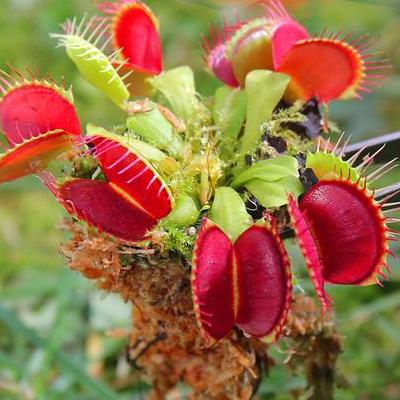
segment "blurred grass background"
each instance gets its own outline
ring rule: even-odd
[[[0,187],[0,399],[141,399],[148,388],[140,379],[140,374],[129,369],[124,358],[125,338],[107,334],[115,328],[124,329],[129,327],[129,308],[116,298],[99,293],[90,283],[66,269],[57,248],[64,235],[55,228],[64,212],[33,177]],[[384,289],[377,287],[358,288],[336,287],[328,291],[334,298],[338,327],[344,338],[344,352],[340,360],[339,369],[349,386],[338,390],[335,399],[343,400],[400,399],[400,283],[399,262],[393,261],[394,276]],[[400,4],[398,0],[332,1],[310,0],[294,11],[312,32],[320,32],[326,27],[335,31],[368,32],[379,39],[379,47],[386,50],[393,65],[391,76],[382,88],[363,100],[333,104],[330,117],[356,141],[400,129]],[[48,34],[59,30],[59,24],[69,17],[95,12],[92,0],[0,0],[0,63],[3,68],[8,61],[22,70],[26,67],[52,75],[56,80],[63,75],[67,83],[73,83],[76,101],[83,124],[90,121],[109,127],[119,122],[122,115],[94,89],[85,83],[60,49],[56,49]],[[188,63],[196,70],[198,91],[205,96],[211,96],[217,84],[204,70],[198,43],[200,34],[222,17],[221,1],[201,0],[147,0],[149,4],[160,17],[166,68]],[[279,366],[262,384],[259,396],[264,399],[290,399],[289,391],[305,387],[304,377],[291,377]],[[301,260],[296,265],[296,272],[304,289],[311,292]],[[279,348],[275,348],[272,355],[282,359]],[[398,181],[400,176],[397,171],[391,178]],[[295,247],[293,257],[300,260]]]

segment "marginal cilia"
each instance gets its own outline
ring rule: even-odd
[[[325,284],[356,285],[382,284],[388,273],[389,242],[396,240],[397,232],[388,226],[399,221],[386,215],[385,209],[397,210],[389,195],[377,202],[374,184],[396,166],[396,161],[374,168],[374,157],[364,148],[348,159],[343,135],[335,144],[325,140],[320,108],[335,100],[359,97],[382,77],[374,72],[387,68],[387,61],[369,52],[365,37],[350,40],[349,35],[337,34],[310,37],[305,27],[292,18],[278,1],[269,2],[261,16],[253,20],[238,20],[232,25],[225,23],[221,31],[213,27],[211,39],[203,39],[208,70],[224,84],[217,90],[213,102],[203,103],[197,94],[191,69],[186,66],[163,72],[158,20],[147,6],[136,0],[118,0],[98,4],[104,16],[66,22],[62,34],[53,34],[85,79],[128,114],[123,126],[110,131],[91,125],[82,131],[71,90],[49,79],[25,76],[13,68],[0,74],[0,125],[7,143],[0,158],[0,183],[8,182],[30,174],[36,174],[74,219],[124,245],[179,255],[191,266],[193,305],[201,333],[209,345],[230,337],[232,330],[240,330],[247,336],[277,340],[285,324],[292,299],[291,261],[285,249],[284,232],[292,230],[295,234],[324,312],[330,309],[332,301],[325,291]],[[69,164],[71,174],[56,172],[55,163]],[[314,134],[309,138],[303,127],[311,124]],[[170,238],[176,238],[175,248],[165,246]]]

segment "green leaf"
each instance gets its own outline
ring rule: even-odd
[[[231,188],[227,187],[220,187],[216,189],[213,204],[211,210],[211,218],[234,242],[253,222],[251,216],[247,213],[245,205],[239,194]]]
[[[163,220],[163,224],[167,227],[177,227],[188,226],[192,225],[196,223],[199,217],[200,210],[195,200],[188,194],[185,193],[179,197],[176,202],[174,208],[170,214]]]
[[[276,181],[288,176],[299,177],[298,168],[299,168],[297,159],[291,156],[286,155],[279,157],[260,161],[254,164],[250,167],[239,174],[233,181],[231,185],[234,189],[244,185],[248,182],[254,179],[260,179],[264,181],[271,182]]]
[[[273,72],[265,70],[255,70],[248,74],[246,78],[247,115],[245,131],[241,141],[241,153],[244,155],[253,152],[256,148],[261,136],[261,126],[270,119],[274,110],[283,96],[291,78],[283,74]]]
[[[287,176],[279,180],[270,183],[260,179],[253,179],[246,184],[246,188],[251,194],[255,196],[262,206],[268,208],[279,207],[287,204],[288,193],[297,198],[304,190],[303,186],[299,180],[299,179],[293,176]]]
[[[182,66],[163,73],[149,80],[154,89],[162,93],[171,105],[173,112],[186,121],[190,120],[195,109],[196,103],[197,102],[194,75],[192,69],[187,66]]]
[[[221,133],[222,140],[237,140],[238,135],[245,119],[246,115],[246,92],[239,89],[234,89],[227,87],[220,87],[215,94],[213,108],[213,117],[214,121]]]
[[[183,142],[179,136],[175,132],[172,126],[164,117],[157,108],[154,108],[147,112],[137,113],[127,119],[127,125],[128,129],[149,143],[163,150],[167,151],[174,156],[178,156],[182,150]]]

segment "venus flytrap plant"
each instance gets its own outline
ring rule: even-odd
[[[51,36],[59,41],[59,46],[65,47],[68,55],[75,64],[84,78],[92,85],[100,90],[118,106],[124,110],[130,95],[124,80],[127,76],[121,78],[118,74],[118,69],[114,68],[113,64],[117,58],[119,50],[107,57],[103,52],[107,44],[107,41],[101,45],[101,48],[97,47],[106,33],[108,26],[103,21],[91,32],[89,32],[93,25],[95,18],[88,21],[87,23],[84,17],[77,27],[75,20],[71,21],[67,21],[64,25],[64,34],[52,34]]]
[[[151,92],[150,78],[161,73],[163,68],[162,61],[162,53],[161,42],[159,34],[159,24],[158,20],[149,7],[140,1],[119,0],[113,2],[109,1],[105,2],[101,2],[97,4],[98,9],[107,15],[101,19],[110,23],[110,38],[115,51],[119,50],[117,59],[113,62],[122,76],[128,74],[127,78],[130,85],[131,94],[137,96],[146,96]]]
[[[55,35],[85,79],[126,112],[126,120],[112,131],[89,123],[83,136],[70,91],[54,83],[1,72],[0,125],[10,145],[0,157],[0,183],[36,173],[73,218],[66,223],[73,239],[63,248],[71,268],[98,282],[100,288],[117,293],[134,304],[134,323],[128,355],[134,364],[143,366],[153,382],[156,398],[166,398],[168,390],[183,381],[192,388],[194,398],[251,399],[267,353],[267,345],[295,327],[299,310],[292,311],[292,272],[284,241],[294,229],[324,313],[331,304],[324,284],[366,285],[382,280],[387,265],[388,243],[398,235],[388,224],[398,221],[384,216],[391,193],[376,201],[373,183],[395,167],[396,159],[368,173],[376,153],[362,157],[363,147],[348,159],[342,138],[335,144],[323,140],[320,103],[357,95],[367,81],[379,77],[366,74],[369,66],[383,67],[382,62],[369,61],[356,42],[346,43],[336,37],[310,39],[305,28],[290,17],[279,2],[271,1],[263,16],[253,21],[237,21],[205,44],[207,66],[226,85],[217,89],[213,99],[203,100],[197,93],[193,71],[187,65],[163,72],[158,23],[151,10],[138,0],[118,0],[98,4],[107,17],[65,24],[65,33]],[[68,166],[61,172],[53,170],[51,161],[61,155]],[[117,51],[111,56],[104,55],[110,45]],[[214,384],[216,374],[223,377]]]
[[[236,325],[248,335],[255,337],[263,337],[270,336],[274,341],[278,338],[285,321],[291,298],[291,279],[288,257],[280,240],[274,221],[252,225],[233,241],[216,225],[209,220],[204,220],[194,251],[192,278],[192,286],[195,310],[197,319],[204,337],[210,342],[223,339]],[[218,299],[224,298],[223,302]]]
[[[375,54],[369,52],[370,43],[363,37],[354,39],[347,42],[351,35],[333,34],[326,37],[309,37],[307,30],[292,18],[280,3],[272,0],[266,2],[265,14],[260,18],[244,22],[240,24],[236,22],[231,26],[224,26],[222,34],[216,36],[221,39],[209,46],[206,58],[212,72],[225,83],[232,86],[245,86],[246,78],[250,72],[258,69],[271,70],[291,76],[291,81],[285,96],[287,100],[292,101],[296,99],[308,100],[313,97],[317,97],[320,102],[327,103],[333,100],[359,97],[361,92],[370,92],[369,86],[377,83],[383,76],[375,73],[386,66],[386,61],[381,59]],[[232,73],[232,78],[224,80],[219,68],[218,60],[224,59],[224,68],[225,74]]]
[[[90,148],[89,152],[98,162],[107,182],[89,179],[69,179],[60,185],[48,174],[43,176],[43,181],[69,213],[81,219],[89,225],[127,242],[135,242],[143,239],[150,230],[164,217],[171,211],[173,199],[166,185],[153,167],[129,142],[116,135],[91,127],[91,133],[84,139]]]
[[[351,285],[364,285],[380,283],[379,278],[385,278],[384,270],[387,266],[388,242],[388,227],[380,205],[374,201],[373,197],[367,193],[365,188],[360,188],[358,184],[342,178],[337,180],[321,181],[311,189],[300,203],[300,208],[290,199],[290,211],[302,251],[306,259],[311,278],[321,299],[324,311],[329,307],[330,301],[324,290],[324,282]]]
[[[160,169],[161,169],[168,157],[164,152],[148,143],[142,141],[134,138],[128,133],[123,136],[113,133],[109,132],[105,129],[101,127],[92,124],[88,124],[86,128],[86,135],[84,140],[86,143],[90,143],[90,137],[93,136],[100,135],[105,138],[109,138],[111,140],[118,140],[118,142],[130,149],[134,152],[136,152],[145,159],[151,162],[155,166]]]
[[[4,71],[0,71],[0,89],[2,93],[0,100],[0,125],[8,142],[9,146],[0,157],[0,182],[10,181],[45,169],[52,160],[68,150],[72,149],[79,138],[81,130],[79,120],[74,107],[71,90],[65,90],[63,84],[59,87],[53,82],[35,78],[28,79],[14,69],[10,74]]]
[[[0,71],[1,79],[1,90],[2,94],[1,101],[0,118],[2,129],[10,145],[13,146],[33,137],[34,136],[57,129],[62,129],[75,135],[79,136],[81,132],[80,123],[74,105],[74,101],[71,88],[67,90],[64,87],[64,82],[58,85],[53,81],[34,77],[28,78],[24,76],[14,68],[8,73],[4,71]]]

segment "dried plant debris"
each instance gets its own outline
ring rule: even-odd
[[[333,398],[335,386],[339,384],[343,385],[343,377],[338,375],[337,364],[338,358],[343,349],[343,338],[337,333],[332,315],[322,315],[315,301],[309,297],[302,295],[296,297],[289,314],[287,324],[284,329],[283,335],[286,339],[289,350],[286,364],[292,372],[296,374],[304,370],[307,381],[310,400],[329,400]]]
[[[184,264],[170,260],[158,260],[151,251],[143,255],[149,259],[147,269],[135,264],[125,267],[120,263],[121,251],[124,255],[128,250],[93,231],[89,232],[79,224],[68,221],[65,226],[73,234],[70,241],[63,246],[62,252],[67,257],[70,267],[92,280],[102,289],[120,294],[124,300],[133,303],[133,326],[127,351],[127,357],[132,366],[144,371],[153,385],[153,391],[149,398],[162,399],[179,383],[184,383],[192,389],[191,399],[223,398],[236,399],[249,399],[259,378],[262,364],[267,361],[266,346],[259,342],[253,344],[237,331],[214,347],[208,348],[202,338],[196,320],[191,297],[190,271]]]

